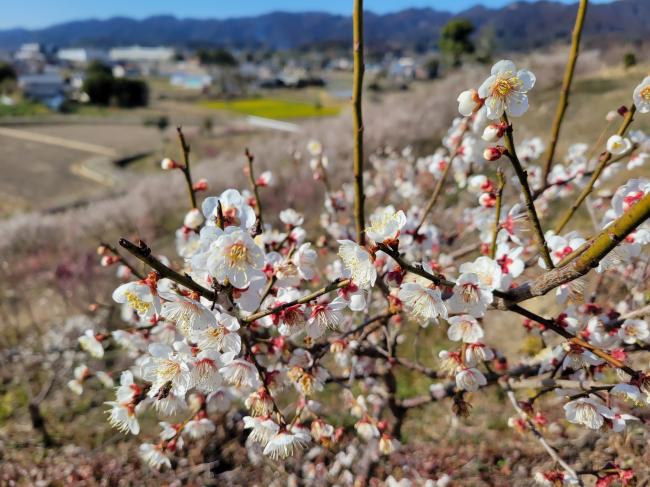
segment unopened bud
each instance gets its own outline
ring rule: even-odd
[[[161,168],[164,170],[170,170],[178,168],[179,166],[175,161],[169,158],[164,158],[161,162]]]
[[[195,208],[191,210],[185,215],[184,222],[185,226],[191,229],[197,229],[204,223],[204,218],[200,210]]]
[[[491,124],[486,127],[482,135],[482,139],[487,142],[493,143],[498,141],[504,134],[507,127],[504,123],[500,123],[498,124]]]
[[[106,267],[110,266],[114,264],[120,260],[118,257],[110,255],[104,255],[101,260],[101,266]]]
[[[494,193],[490,192],[488,193],[484,193],[480,195],[479,199],[479,203],[482,207],[487,208],[492,208],[495,206],[496,202],[496,196]]]
[[[193,184],[193,190],[196,191],[204,191],[208,189],[208,184],[207,179],[203,178]]]
[[[457,100],[459,105],[458,109],[461,115],[466,116],[470,116],[483,105],[483,101],[478,95],[477,91],[473,89],[464,91],[458,96]]]
[[[501,156],[505,153],[506,149],[502,146],[492,146],[485,149],[483,153],[483,157],[488,161],[495,161],[501,158]]]

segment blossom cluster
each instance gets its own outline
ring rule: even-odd
[[[598,282],[591,298],[581,304],[587,277],[573,277],[552,287],[556,303],[547,305],[551,319],[524,311],[523,330],[541,344],[533,355],[517,359],[494,336],[495,313],[522,311],[515,296],[537,278],[569,263],[648,199],[650,180],[634,176],[611,192],[607,183],[644,165],[650,150],[650,137],[638,130],[610,137],[605,148],[608,159],[588,201],[594,228],[589,232],[549,230],[538,236],[531,226],[530,206],[518,196],[527,188],[534,196],[534,212],[548,218],[559,199],[572,199],[587,187],[603,156],[578,141],[568,148],[564,163],[556,163],[544,180],[540,159],[546,148],[539,137],[517,143],[517,154],[499,142],[513,132],[509,117],[521,117],[528,109],[528,93],[534,88],[536,76],[506,60],[497,62],[482,86],[459,95],[459,113],[435,153],[417,158],[409,147],[400,152],[389,148],[372,155],[365,176],[365,197],[374,207],[365,225],[365,242],[360,245],[352,217],[354,190],[349,184],[333,190],[324,146],[312,140],[307,147],[315,180],[325,183],[324,208],[317,223],[291,207],[280,212],[272,225],[257,190],[274,184],[271,172],[253,179],[251,190],[228,189],[188,211],[175,235],[176,259],[140,253],[158,265],[142,274],[122,255],[100,248],[103,266],[115,266],[122,283],[112,294],[124,324],[117,329],[91,329],[79,337],[79,345],[97,360],[118,346],[129,368],[109,374],[80,364],[68,386],[75,394],[83,394],[84,382],[95,377],[112,388],[111,375],[119,378],[114,400],[107,403],[109,420],[118,430],[139,435],[142,412],[153,409],[161,418],[158,439],[141,444],[140,456],[154,468],[168,468],[190,443],[213,434],[224,418],[242,423],[251,457],[282,460],[304,451],[303,474],[315,476],[317,452],[329,452],[329,476],[352,483],[354,462],[368,449],[377,455],[389,455],[400,447],[400,427],[408,408],[395,406],[394,371],[404,366],[431,379],[430,391],[419,404],[450,398],[456,415],[469,415],[472,394],[493,384],[511,388],[522,377],[550,380],[567,421],[590,429],[620,431],[639,420],[629,409],[650,402],[650,376],[635,368],[633,354],[650,346],[650,331],[641,309],[646,306],[649,223],[642,221],[625,234],[618,246],[595,261]],[[437,356],[435,371],[410,360],[398,346],[418,327],[443,327],[448,339]],[[526,419],[512,419],[512,426],[544,428],[544,415],[530,401]],[[649,112],[649,77],[632,94],[637,113]],[[528,188],[508,169],[507,158],[525,167]],[[353,422],[331,414],[326,404],[333,395]],[[616,286],[621,299],[614,302],[604,293],[603,286]],[[165,158],[163,170],[185,169],[183,165]],[[550,258],[546,261],[535,237],[544,241]],[[430,199],[433,181],[442,188]],[[189,191],[207,190],[205,181]],[[459,202],[446,207],[449,198]]]

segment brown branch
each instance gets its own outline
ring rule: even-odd
[[[513,130],[512,126],[509,122],[506,114],[504,113],[501,120],[506,124],[507,128],[504,134],[504,143],[507,150],[506,154],[510,160],[515,171],[521,186],[529,219],[533,228],[538,250],[548,269],[553,269],[554,266],[551,259],[548,247],[535,207],[534,202],[528,181],[527,172],[522,166],[517,156],[513,136]]]
[[[572,218],[576,211],[591,192],[596,182],[605,168],[612,158],[611,152],[607,151],[602,156],[598,165],[594,171],[589,181],[583,190],[578,196],[570,208],[565,213],[555,228],[555,233],[559,234]],[[626,114],[622,123],[616,134],[620,136],[623,136],[632,122],[636,108],[633,104]]]
[[[493,231],[492,241],[490,249],[490,258],[493,259],[495,258],[497,246],[497,238],[500,228],[500,218],[502,206],[502,198],[503,190],[505,186],[506,182],[503,171],[499,167],[496,174],[498,182],[496,196],[495,213],[495,220],[494,224]]]
[[[583,484],[574,469],[570,466],[560,457],[555,449],[551,446],[548,443],[525,411],[520,406],[512,390],[506,382],[501,384],[509,399],[513,407],[519,415],[526,423],[537,440],[547,452],[551,458],[561,466],[569,476],[577,481],[579,485],[583,485]]]
[[[250,185],[254,195],[256,204],[255,207],[255,213],[257,218],[255,230],[255,235],[258,235],[262,233],[263,226],[262,211],[262,205],[259,193],[259,187],[255,179],[253,168],[254,156],[247,147],[245,150],[245,155],[247,159],[247,170],[249,178]]]
[[[579,45],[588,3],[588,0],[580,0],[579,4],[572,36],[572,40],[569,58],[565,71],[559,100],[555,116],[552,127],[550,143],[547,151],[543,167],[542,180],[543,185],[547,181],[553,161],[562,123],[569,101],[569,93],[579,52]]]
[[[417,235],[420,229],[426,220],[427,217],[435,205],[441,192],[454,160],[458,155],[458,151],[462,143],[464,136],[470,125],[470,119],[466,117],[463,121],[464,125],[459,136],[458,142],[455,146],[454,151],[450,158],[449,162],[444,169],[443,172],[437,182],[433,192],[417,225],[413,232],[414,235]]]
[[[363,22],[363,0],[355,0],[353,15],[353,39],[354,47],[353,51],[354,71],[352,103],[353,107],[353,113],[354,163],[353,163],[355,195],[354,207],[357,238],[359,245],[365,245],[365,223],[364,206],[365,200],[363,176],[364,155],[363,148],[363,135],[364,129],[362,115],[362,91],[364,71]]]
[[[139,246],[123,238],[119,240],[119,245],[153,269],[163,278],[167,278],[175,282],[180,285],[198,293],[202,296],[211,301],[215,301],[217,296],[215,292],[202,286],[196,282],[188,275],[183,275],[175,271],[164,264],[159,260],[151,255],[151,250],[143,241],[139,241]]]
[[[507,301],[514,303],[524,301],[531,298],[543,295],[561,285],[565,284],[586,274],[593,268],[598,266],[599,262],[614,248],[650,216],[650,192],[611,224],[603,230],[586,244],[579,248],[580,252],[570,263],[562,267],[558,267],[540,276],[531,282],[526,283],[507,292]]]
[[[346,286],[350,284],[351,280],[348,279],[334,281],[326,286],[315,291],[299,299],[285,303],[273,308],[255,313],[241,319],[242,323],[251,323],[266,316],[280,312],[288,308],[296,305],[308,303],[323,295]]]
[[[193,184],[191,175],[190,162],[190,147],[187,143],[183,133],[181,126],[177,126],[177,132],[181,149],[183,153],[184,161],[184,166],[180,168],[184,175],[187,185],[190,198],[191,206],[193,209],[197,209],[196,197],[196,193]]]
[[[145,275],[123,257],[119,251],[112,245],[101,241],[100,245],[106,248],[107,250],[120,259],[120,262],[124,265],[130,270],[133,275],[140,279],[144,279]]]

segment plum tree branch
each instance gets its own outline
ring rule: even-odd
[[[565,71],[559,100],[551,131],[551,137],[543,165],[542,184],[546,183],[552,166],[558,141],[560,130],[569,101],[569,94],[574,74],[576,63],[578,58],[580,41],[587,9],[588,0],[580,0],[578,7],[575,23],[572,35],[572,40],[568,62]]]
[[[355,0],[353,15],[353,60],[354,64],[352,101],[353,107],[353,128],[354,150],[353,166],[355,195],[354,206],[357,241],[361,246],[365,245],[365,212],[364,208],[365,200],[363,173],[364,160],[363,138],[364,128],[362,114],[362,92],[364,72],[363,11],[363,0]]]
[[[537,244],[538,250],[548,269],[553,269],[554,265],[551,259],[548,247],[535,207],[533,198],[528,181],[527,172],[523,168],[516,152],[513,135],[513,128],[504,112],[502,120],[506,125],[506,129],[504,135],[504,143],[507,150],[506,154],[510,160],[521,185],[528,217],[533,228],[535,240]]]
[[[587,184],[571,206],[564,214],[558,223],[555,228],[555,233],[558,234],[562,231],[574,215],[576,211],[591,192],[596,182],[609,162],[612,158],[612,153],[608,151],[601,156],[600,161]],[[630,109],[628,110],[620,127],[616,135],[623,136],[632,122],[636,109],[635,105],[632,105]]]

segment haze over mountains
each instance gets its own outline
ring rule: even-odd
[[[86,46],[108,47],[137,44],[146,45],[167,45],[183,47],[218,46],[248,48],[290,49],[318,45],[350,43],[351,34],[351,17],[319,12],[290,13],[274,12],[253,17],[222,19],[181,19],[171,16],[156,16],[140,20],[122,17],[73,21],[37,30],[18,29],[0,30],[0,49],[13,49],[26,42],[34,42],[61,47]],[[529,49],[569,38],[577,6],[545,1],[533,3],[515,3],[500,9],[491,9],[480,6],[455,14],[435,10],[430,8],[405,10],[381,15],[368,12],[365,19],[368,45],[383,46],[427,48],[435,47],[442,26],[453,17],[467,18],[480,30],[487,28],[492,30],[497,47],[506,46],[510,49]],[[650,0],[620,0],[609,4],[593,4],[589,6],[584,34],[587,43],[613,39],[631,41],[650,39]]]

